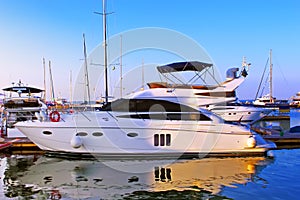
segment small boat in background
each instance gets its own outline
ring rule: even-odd
[[[295,96],[292,96],[290,101],[289,104],[291,107],[300,108],[300,92],[297,92]]]
[[[247,106],[245,104],[245,106],[239,103],[234,102],[224,105],[212,105],[206,108],[210,111],[218,115],[228,122],[250,123],[256,122],[257,121],[270,114],[274,110],[261,107]]]
[[[8,87],[1,89],[5,92],[7,92],[10,94],[5,96],[3,100],[3,105],[1,115],[1,135],[4,137],[14,138],[15,137],[27,137],[14,127],[17,122],[37,119],[37,114],[40,113],[41,109],[47,109],[46,105],[41,101],[41,96],[34,96],[34,94],[41,94],[44,90],[37,87],[30,86],[26,85],[19,80],[19,82],[13,84],[13,86]]]
[[[270,107],[277,108],[284,107],[288,106],[288,100],[280,100],[276,99],[273,95],[273,73],[272,54],[272,49],[270,49],[269,57],[267,63],[269,63],[269,73],[267,81],[268,81],[269,85],[269,93],[261,96],[262,97],[258,97],[258,94],[261,88],[262,81],[264,80],[264,77],[267,65],[266,66],[260,82],[259,87],[256,94],[255,101],[254,99],[253,104],[254,106],[265,107]]]

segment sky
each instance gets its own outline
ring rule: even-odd
[[[270,1],[252,0],[243,1],[237,0],[186,0],[107,0],[107,30],[109,41],[111,37],[127,31],[152,27],[172,30],[189,38],[204,48],[218,69],[223,79],[228,68],[241,66],[243,56],[251,65],[248,77],[237,90],[237,96],[241,99],[254,99],[268,58],[270,49],[272,48],[274,96],[280,99],[287,99],[296,94],[300,89],[300,81],[299,76],[300,68],[298,60],[300,56],[300,11],[300,2],[296,0],[274,0]],[[98,47],[102,47],[103,35],[102,16],[93,12],[102,12],[102,0],[0,0],[0,88],[4,88],[21,79],[23,83],[44,88],[44,72],[43,57],[46,62],[47,69],[46,73],[47,87],[49,87],[49,79],[48,68],[50,60],[55,93],[57,97],[69,98],[73,91],[84,62],[83,41],[83,34],[85,34],[88,57]],[[139,65],[162,64],[178,61],[178,57],[157,52],[146,55],[141,52],[123,59],[124,73]],[[99,96],[103,95],[101,91],[94,91]],[[180,44],[182,48],[184,44]]]

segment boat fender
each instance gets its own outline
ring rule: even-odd
[[[76,135],[74,136],[73,136],[70,142],[71,146],[74,148],[78,148],[82,146],[82,138],[81,140],[80,136]]]
[[[248,138],[247,142],[247,146],[251,148],[254,148],[256,146],[256,142],[255,138],[251,136],[251,137]]]
[[[40,114],[41,120],[41,121],[45,121],[47,117],[47,115],[44,110],[41,110],[39,114]]]
[[[60,120],[60,115],[58,111],[52,111],[49,115],[51,121],[54,122],[59,122]]]
[[[35,117],[40,121],[41,121],[41,117],[39,112],[35,112]]]

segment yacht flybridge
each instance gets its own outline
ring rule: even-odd
[[[141,98],[162,99],[170,101],[180,102],[184,104],[200,107],[207,109],[222,117],[226,121],[234,122],[251,123],[258,120],[267,115],[272,111],[270,110],[240,105],[237,103],[236,90],[244,81],[247,74],[246,68],[250,65],[244,59],[242,64],[241,73],[238,75],[239,68],[232,68],[227,71],[227,78],[224,82],[218,83],[215,79],[216,85],[200,84],[194,84],[200,79],[205,82],[204,77],[215,75],[209,70],[213,65],[209,63],[199,62],[200,61],[178,62],[156,67],[160,73],[168,82],[152,82],[148,83],[149,89],[136,92],[131,95],[132,98]],[[186,82],[183,83],[181,73],[192,72],[193,76]]]
[[[138,94],[141,97],[147,97],[148,94],[153,98],[158,97],[175,98],[180,100],[184,102],[186,101],[193,102],[194,105],[200,106],[204,106],[214,104],[230,102],[234,101],[237,99],[235,91],[240,84],[244,81],[247,75],[247,71],[245,67],[249,64],[243,63],[242,69],[240,75],[237,74],[240,68],[232,68],[227,71],[227,78],[224,82],[220,83],[214,78],[215,74],[212,74],[209,70],[214,64],[195,61],[187,61],[185,62],[177,62],[157,67],[157,69],[160,73],[168,82],[152,82],[148,83],[150,90],[142,91]],[[205,81],[205,76],[210,76],[210,78],[214,80],[215,84],[214,85],[202,84],[195,84],[199,80]],[[186,72],[194,72],[194,75],[187,81],[183,81],[181,74]]]

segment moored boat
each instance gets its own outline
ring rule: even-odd
[[[276,147],[274,143],[269,143],[262,139],[261,136],[251,131],[246,127],[224,123],[221,118],[206,110],[181,104],[163,100],[151,99],[119,99],[103,107],[101,111],[87,111],[61,115],[59,122],[54,122],[46,120],[36,120],[17,123],[16,127],[21,131],[34,143],[43,150],[59,154],[72,154],[102,157],[116,157],[120,158],[125,157],[142,157],[146,158],[157,157],[194,157],[217,156],[232,156],[265,155],[268,150]]]
[[[207,109],[213,112],[223,118],[225,121],[230,122],[251,123],[253,123],[269,115],[273,110],[260,107],[248,106],[244,106],[238,103],[228,103],[230,104],[222,105],[212,105],[207,107]]]
[[[291,107],[299,108],[300,106],[300,92],[297,92],[295,96],[292,96],[290,101],[289,104]]]
[[[33,96],[37,94],[41,94],[44,90],[37,87],[31,86],[26,85],[20,80],[12,86],[3,88],[3,91],[9,93],[3,100],[3,106],[1,114],[1,130],[2,136],[11,138],[16,137],[25,137],[20,131],[15,128],[15,124],[20,121],[32,120],[36,119],[42,109],[46,109],[46,105],[41,101],[41,97]]]

